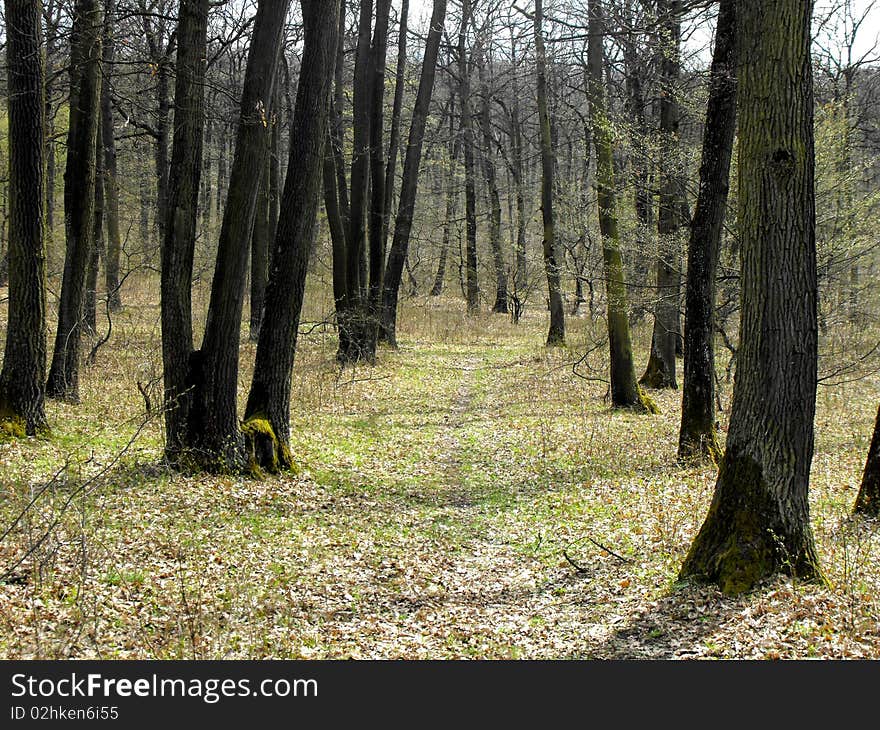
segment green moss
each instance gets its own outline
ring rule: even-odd
[[[649,413],[655,415],[660,415],[660,410],[653,399],[640,388],[638,389],[639,397],[639,401],[642,407]]]

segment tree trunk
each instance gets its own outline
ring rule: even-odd
[[[715,281],[729,187],[729,174],[736,120],[736,33],[735,0],[721,0],[710,79],[710,87],[704,134],[699,190],[688,249],[685,319],[684,371],[682,409],[678,454],[680,459],[704,456],[717,464],[722,452],[715,425],[715,369],[714,348],[715,326]]]
[[[384,95],[386,68],[387,44],[391,0],[377,0],[376,21],[371,52],[370,72],[372,87],[370,106],[370,191],[369,214],[369,269],[368,324],[364,339],[364,348],[370,361],[375,359],[380,322],[382,294],[385,265],[385,246],[388,222],[385,216],[386,198],[386,184],[394,182],[386,180],[386,164],[384,154]]]
[[[880,516],[880,407],[878,412],[859,491],[854,507],[854,513],[876,517]]]
[[[337,31],[334,83],[334,92],[330,102],[330,118],[329,143],[325,148],[325,159],[323,165],[324,203],[331,237],[334,304],[337,322],[344,321],[344,311],[347,288],[347,265],[349,208],[343,150],[344,130],[342,107],[344,100],[344,50],[346,2],[342,0],[339,11],[339,27]]]
[[[810,57],[811,0],[780,0],[775,3],[740,2],[737,7],[739,149],[738,153],[739,227],[742,246],[742,297],[740,346],[727,441],[709,513],[682,566],[681,576],[718,583],[725,593],[748,591],[766,577],[782,571],[804,580],[821,576],[809,519],[808,486],[814,442],[813,429],[817,380],[817,291],[815,223],[812,71]]]
[[[311,0],[302,4],[305,29],[305,44],[291,136],[291,147],[284,193],[283,210],[274,244],[273,265],[266,293],[266,316],[260,331],[253,378],[245,412],[244,429],[252,441],[249,456],[252,467],[272,471],[293,466],[289,444],[290,385],[306,279],[309,253],[314,235],[323,164],[326,159],[324,147],[328,134],[329,95],[332,84],[338,28],[339,0],[335,0],[328,9],[326,0]]]
[[[197,226],[197,206],[202,168],[204,108],[205,66],[202,61],[207,51],[207,31],[209,0],[182,0],[179,13],[173,149],[169,184],[168,217],[161,253],[161,316],[164,393],[164,409],[166,432],[165,455],[170,462],[179,465],[188,440],[186,431],[192,399],[190,370],[193,353],[192,304],[191,299],[193,260]]]
[[[466,302],[468,315],[472,315],[478,312],[480,304],[480,295],[477,264],[477,230],[473,119],[470,95],[470,65],[467,52],[466,40],[467,30],[471,20],[472,9],[470,0],[462,0],[462,16],[458,44],[458,53],[459,91],[461,115],[460,129],[464,155],[465,188],[466,242],[464,266],[466,283]]]
[[[541,158],[542,164],[541,205],[544,230],[543,249],[545,268],[548,283],[550,318],[549,330],[546,342],[547,346],[565,345],[565,332],[564,309],[561,291],[559,263],[557,259],[555,233],[555,220],[553,207],[555,159],[551,137],[551,127],[547,95],[546,60],[542,25],[543,21],[543,0],[536,0],[535,5],[534,25],[536,48],[537,99],[541,136]]]
[[[104,216],[106,232],[105,283],[108,300],[108,305],[111,312],[119,311],[122,306],[119,275],[120,271],[121,241],[119,214],[119,192],[116,145],[114,135],[114,123],[111,105],[111,92],[110,83],[115,55],[115,44],[112,23],[112,18],[115,11],[116,0],[105,0],[105,21],[103,55],[104,81],[101,98],[101,116],[104,171]]]
[[[496,297],[492,308],[492,312],[507,314],[508,308],[507,275],[501,243],[501,205],[496,172],[490,101],[490,92],[486,59],[480,57],[478,71],[481,85],[480,118],[483,140],[483,153],[482,158],[489,202],[489,240],[496,280]]]
[[[447,4],[446,0],[435,0],[428,34],[418,90],[405,155],[403,176],[393,239],[388,259],[383,294],[382,325],[386,341],[396,348],[396,331],[397,309],[402,272],[407,255],[417,194],[419,172],[425,131],[431,100]]]
[[[188,445],[200,467],[213,471],[239,471],[246,467],[245,442],[239,426],[236,409],[238,377],[240,330],[249,247],[241,245],[252,233],[260,178],[268,161],[268,148],[265,137],[289,0],[259,0],[245,73],[241,107],[227,199],[222,222],[205,331],[201,348],[192,362],[193,402],[189,412]]]
[[[86,270],[88,266],[89,248],[93,243],[94,207],[96,172],[96,145],[100,114],[102,9],[98,0],[77,0],[74,11],[74,24],[71,34],[71,96],[65,177],[65,215],[66,249],[57,327],[52,363],[49,373],[46,392],[49,397],[73,403],[79,402],[78,375]]]
[[[371,25],[373,4],[372,0],[361,0],[354,74],[353,97],[353,147],[350,180],[351,187],[346,257],[346,292],[338,314],[339,338],[338,361],[343,364],[364,360],[371,361],[370,353],[365,349],[368,325],[367,298],[364,294],[366,261],[366,230],[370,151],[370,105],[372,88],[371,65]]]
[[[606,110],[606,96],[602,72],[603,64],[604,15],[601,0],[591,0],[589,19],[588,66],[590,118],[597,162],[596,178],[599,222],[602,239],[607,299],[607,320],[610,348],[610,388],[612,405],[656,413],[656,407],[641,391],[636,380],[632,351],[624,271],[620,251],[620,244],[614,188],[613,158],[611,132]]]
[[[44,195],[45,73],[39,3],[28,0],[5,0],[8,107],[9,199],[8,278],[9,288],[5,350],[0,378],[0,435],[32,436],[46,427],[44,407],[44,388],[46,349],[46,332]]]
[[[658,4],[658,11],[663,19],[661,30],[660,97],[660,132],[663,149],[664,168],[661,172],[658,218],[658,255],[656,265],[657,297],[655,302],[654,323],[650,353],[646,370],[639,382],[648,387],[658,389],[677,388],[676,371],[676,347],[679,331],[678,318],[680,291],[679,250],[678,232],[682,225],[678,203],[681,187],[681,163],[679,131],[679,110],[676,96],[679,73],[680,17],[681,10],[678,0],[662,0]]]

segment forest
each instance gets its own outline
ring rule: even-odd
[[[868,0],[3,0],[0,42],[0,659],[880,659],[880,2]]]

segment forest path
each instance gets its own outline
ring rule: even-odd
[[[710,587],[669,591],[711,497],[715,473],[709,468],[682,468],[674,461],[680,393],[656,393],[662,413],[658,418],[612,411],[604,400],[603,364],[579,359],[603,333],[572,322],[570,348],[544,349],[545,312],[534,309],[517,328],[499,317],[475,319],[438,307],[408,313],[423,318],[416,329],[402,332],[400,351],[381,350],[376,366],[337,369],[333,336],[303,339],[292,378],[291,447],[300,472],[262,480],[173,473],[161,467],[162,423],[152,422],[117,468],[89,487],[58,524],[58,538],[41,558],[51,570],[0,585],[0,623],[14,629],[0,633],[0,654],[9,658],[554,658],[606,658],[880,656],[874,589],[854,614],[853,593],[785,584],[739,599],[720,599]],[[119,343],[103,367],[84,370],[82,406],[47,403],[53,438],[0,445],[0,469],[26,487],[6,491],[0,507],[8,516],[67,459],[83,459],[65,472],[71,480],[113,460],[130,437],[140,404],[130,385],[142,377],[143,352],[152,352],[155,309],[131,307],[120,321]],[[835,516],[851,504],[839,466],[845,457],[849,474],[861,469],[865,447],[850,435],[874,417],[876,387],[868,383],[823,390],[818,417],[823,424],[847,415],[846,428],[819,430],[813,501],[818,525],[846,525]],[[868,537],[826,527],[817,531],[827,571],[845,588],[855,580],[880,587],[869,562],[853,571],[853,545],[873,556]],[[28,547],[29,532],[0,545],[0,561]],[[59,515],[50,499],[32,519],[52,521]],[[868,404],[860,413],[842,405],[856,401]],[[849,549],[847,572],[836,571]]]

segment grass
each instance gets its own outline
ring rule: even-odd
[[[16,566],[0,588],[0,656],[7,658],[275,658],[350,657],[503,658],[880,657],[880,577],[876,526],[849,519],[872,427],[878,384],[876,377],[819,389],[811,496],[812,522],[830,589],[781,578],[739,598],[725,598],[710,587],[676,587],[677,569],[706,512],[715,480],[711,468],[679,466],[675,460],[680,393],[658,392],[659,417],[613,412],[604,399],[602,348],[578,365],[580,357],[602,333],[602,323],[571,319],[568,348],[544,349],[546,313],[533,306],[518,327],[498,315],[467,318],[457,300],[413,300],[402,309],[399,351],[381,350],[378,366],[339,371],[334,362],[335,336],[321,327],[301,339],[292,385],[292,445],[298,473],[261,481],[176,475],[161,465],[162,414],[148,413],[137,383],[158,404],[160,361],[154,282],[140,282],[127,292],[127,308],[114,322],[114,337],[82,375],[82,405],[49,404],[50,438],[0,442],[0,526],[24,516],[0,543],[0,569]],[[241,398],[249,382],[254,346],[242,345]],[[305,320],[321,320],[327,297],[313,291]],[[650,332],[642,325],[635,333],[640,364]],[[720,397],[726,408],[731,393],[725,383]]]

